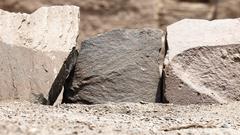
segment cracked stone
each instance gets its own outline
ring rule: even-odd
[[[240,31],[236,28],[240,28],[240,23],[239,19],[216,20],[212,21],[202,20],[186,19],[171,25],[167,27],[168,36],[167,40],[169,49],[165,61],[165,85],[164,95],[168,102],[178,104],[190,104],[213,103],[227,103],[233,101],[240,101],[240,93],[239,89],[240,85],[240,64],[239,60],[240,48]]]
[[[46,102],[46,98],[49,90],[63,63],[73,46],[76,46],[76,40],[79,33],[79,8],[74,6],[54,6],[52,7],[43,7],[31,14],[10,13],[6,11],[0,10],[0,64],[1,62],[0,69],[0,100],[17,99],[40,103]],[[62,34],[61,38],[58,37]]]

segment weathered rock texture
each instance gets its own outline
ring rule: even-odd
[[[9,102],[0,102],[0,135],[50,135],[54,134],[61,135],[119,135],[119,134],[124,135],[240,135],[240,106],[239,102],[236,102],[225,105],[188,105],[190,106],[154,104],[150,103],[143,104],[137,103],[113,103],[94,105],[65,104],[54,106],[46,106],[33,104],[26,102],[13,101]]]
[[[0,100],[7,99],[20,99],[34,101],[39,99],[36,99],[46,97],[54,79],[58,73],[67,55],[76,44],[76,40],[79,32],[79,8],[74,6],[66,6],[62,7],[56,6],[55,7],[41,8],[32,14],[19,14],[11,13],[1,10],[0,11],[0,64]]]
[[[157,12],[158,8],[158,0],[99,0],[42,0],[20,0],[22,1],[16,0],[0,0],[0,8],[7,9],[13,11],[18,11],[25,12],[29,13],[42,6],[57,5],[65,5],[63,4],[75,5],[81,7],[81,39],[92,36],[98,33],[102,33],[103,32],[112,30],[114,28],[123,28],[121,27],[130,28],[128,27],[134,28],[142,26],[147,26],[158,27],[158,16]]]
[[[165,71],[166,75],[165,82],[166,85],[165,94],[166,99],[171,103],[181,104],[202,103],[226,103],[232,101],[240,100],[240,61],[240,32],[238,29],[240,26],[240,19],[228,19],[226,20],[217,20],[213,21],[199,20],[184,20],[171,25],[167,28],[168,36],[168,44],[169,50],[165,62],[166,66]]]
[[[83,22],[82,20],[81,27],[81,39],[95,35],[98,33],[106,32],[107,31],[111,31],[112,29],[123,28],[134,28],[149,27],[149,26],[157,28],[158,26],[158,0],[82,0],[80,1],[78,0],[75,4],[81,7],[81,15]],[[67,3],[71,4],[74,2],[69,2]],[[54,1],[59,2],[59,0]]]
[[[59,72],[52,85],[48,95],[48,100],[47,104],[50,105],[54,105],[55,102],[58,98],[62,91],[63,87],[68,79],[72,72],[74,72],[74,67],[75,67],[78,56],[78,50],[75,48],[73,48],[73,49],[68,56],[64,62],[64,63],[61,68]],[[62,100],[61,98],[58,99]]]
[[[159,61],[160,55],[159,51],[162,45],[161,40],[163,33],[160,29],[121,29],[119,30],[114,30],[110,32],[102,34],[84,41],[81,48],[74,73],[72,77],[65,86],[65,91],[63,99],[63,102],[68,103],[85,103],[90,104],[112,102],[141,102],[139,101],[155,102],[159,102],[159,95],[158,91],[160,78],[159,71]]]
[[[82,20],[81,25],[81,39],[83,40],[87,37],[116,28],[122,27],[126,28],[133,28],[146,26],[159,27],[164,28],[168,25],[185,18],[211,19],[222,18],[235,18],[240,16],[240,0],[0,0],[0,8],[11,11],[19,12],[25,12],[30,13],[42,6],[56,5],[62,5],[66,4],[80,6],[81,8],[81,14]]]

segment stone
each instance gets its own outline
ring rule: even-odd
[[[81,0],[20,0],[0,0],[0,8],[5,10],[17,12],[23,12],[30,13],[34,11],[42,6],[59,5],[66,5],[64,4],[80,6],[82,8],[81,15],[82,18],[81,37],[82,40],[95,34],[110,30],[117,27],[139,27],[148,26],[165,28],[166,26],[185,18],[209,19],[230,18],[235,18],[240,16],[240,12],[239,8],[240,4],[240,0],[146,0]]]
[[[110,31],[113,29],[124,28],[138,28],[147,27],[158,28],[159,19],[158,16],[158,0],[80,0],[82,1],[78,1],[77,5],[81,7],[82,24],[81,27],[82,34],[80,35],[82,40],[84,40],[89,37],[93,36],[97,34],[105,32]]]
[[[81,7],[81,32],[80,34],[81,40],[85,40],[85,39],[100,33],[112,30],[114,28],[128,28],[147,27],[151,26],[152,27],[158,27],[158,0],[20,0],[22,1],[16,0],[0,0],[0,8],[12,11],[19,12],[24,12],[31,13],[36,9],[42,6],[57,5],[64,5],[66,4],[71,5],[75,5]]]
[[[161,56],[159,50],[163,47],[162,40],[163,32],[158,29],[142,28],[144,29],[118,29],[98,35],[82,42],[81,49],[77,61],[74,72],[70,77],[65,85],[63,99],[63,103],[74,103],[95,104],[111,102],[159,102],[159,86],[160,78],[159,65]]]
[[[60,5],[75,5],[81,7],[81,32],[80,39],[83,40],[96,34],[104,32],[109,31],[114,28],[127,28],[146,27],[150,26],[163,28],[182,19],[186,18],[209,19],[209,20],[221,18],[235,18],[240,16],[240,12],[239,8],[240,4],[240,0],[0,0],[0,8],[5,10],[17,12],[22,12],[31,13],[37,9],[43,6]]]
[[[209,21],[205,20],[185,19],[167,27],[167,33],[168,51],[165,60],[165,78],[164,76],[165,83],[164,96],[168,102],[176,104],[201,104],[222,103],[226,103],[240,100],[240,89],[239,91],[240,83],[240,31],[236,28],[240,27],[240,19],[230,19]]]
[[[54,105],[55,102],[58,98],[62,91],[62,89],[64,85],[67,81],[67,80],[71,74],[74,70],[78,56],[78,50],[74,47],[73,49],[68,56],[64,62],[64,63],[61,68],[57,76],[52,85],[48,95],[48,100],[47,105]]]
[[[6,11],[0,10],[0,64],[0,100],[13,99],[27,100],[33,102],[46,102],[48,92],[64,61],[73,47],[77,45],[76,41],[79,34],[80,12],[78,7],[72,6],[55,6],[51,7],[43,7],[31,14],[10,13]]]

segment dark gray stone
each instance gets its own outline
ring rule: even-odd
[[[48,98],[47,105],[53,105],[57,99],[60,94],[65,83],[70,74],[73,70],[75,65],[76,65],[76,63],[78,56],[78,52],[75,47],[74,47],[64,62],[59,72],[59,73],[55,79],[52,85],[48,95],[49,95]]]
[[[159,52],[161,49],[163,32],[158,29],[122,29],[118,30],[114,30],[97,36],[84,41],[81,48],[76,65],[75,70],[65,84],[65,89],[63,97],[63,103],[80,103],[91,104],[111,102],[138,102],[142,101],[151,102],[159,102],[159,87],[160,77],[159,66],[161,56]]]

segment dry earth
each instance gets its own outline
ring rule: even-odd
[[[184,106],[168,105],[148,103],[123,103],[117,104],[113,103],[98,105],[81,105],[65,104],[54,106],[47,106],[32,104],[28,102],[12,101],[5,101],[0,103],[0,134],[5,135],[43,135],[52,134],[59,135],[82,134],[133,134],[175,134],[179,135],[190,134],[197,134],[201,135],[214,134],[226,135],[231,134],[240,134],[240,104],[237,102],[226,105],[208,105],[202,106],[196,105]]]

